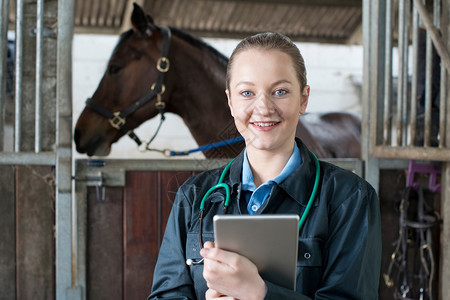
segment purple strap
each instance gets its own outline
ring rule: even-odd
[[[440,165],[435,164],[431,163],[418,163],[414,160],[410,160],[409,165],[406,183],[406,187],[411,187],[415,190],[417,190],[420,184],[414,181],[414,177],[415,173],[429,174],[429,183],[428,187],[431,192],[436,193],[440,192],[441,188],[441,184],[436,183],[438,174],[441,174],[441,169]]]

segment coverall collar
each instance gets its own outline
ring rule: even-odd
[[[306,206],[310,197],[314,183],[315,175],[315,164],[307,148],[300,139],[296,138],[296,144],[300,151],[301,156],[304,162],[290,174],[279,186],[296,201],[303,206]],[[242,151],[236,158],[231,165],[229,179],[233,187],[241,185],[241,178],[244,155],[244,151]]]

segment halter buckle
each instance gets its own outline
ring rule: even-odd
[[[158,94],[157,92],[157,95],[161,95],[164,94],[165,90],[165,85],[163,84],[161,84],[161,90]],[[154,90],[156,86],[156,83],[153,83],[151,87],[151,90]]]
[[[165,107],[165,102],[162,101],[162,97],[161,94],[157,94],[157,100],[155,104],[155,105],[157,109],[164,109]]]
[[[118,130],[126,123],[126,120],[120,116],[120,112],[116,112],[112,114],[114,114],[114,117],[110,118],[109,121],[112,127]]]
[[[170,63],[168,58],[166,57],[160,57],[157,62],[156,66],[157,70],[164,73],[168,71],[170,66]],[[163,65],[164,63],[165,65],[165,66]]]

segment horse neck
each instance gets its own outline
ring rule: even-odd
[[[170,98],[170,102],[168,110],[180,116],[188,127],[195,140],[200,145],[218,141],[237,136],[237,132],[235,128],[234,121],[229,110],[225,93],[225,79],[226,67],[207,53],[203,52],[199,49],[190,45],[183,41],[173,38],[173,56],[171,64],[174,86]]]

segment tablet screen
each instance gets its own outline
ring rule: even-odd
[[[259,215],[255,216],[247,215],[216,215],[214,218],[214,234],[216,247],[225,250],[235,252],[248,258],[256,265],[262,278],[275,284],[291,289],[295,291],[296,283],[296,273],[298,250],[298,231],[299,215]]]

